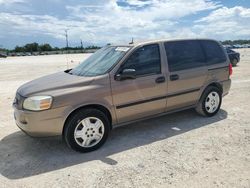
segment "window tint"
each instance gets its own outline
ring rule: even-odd
[[[168,61],[169,68],[171,72],[176,71],[194,68],[204,66],[205,64],[205,58],[202,50],[200,45],[198,41],[194,41],[190,40],[191,41],[184,41],[166,42],[165,45],[166,53]]]
[[[157,74],[161,72],[161,65],[159,48],[158,44],[155,44],[151,45],[147,45],[140,48],[133,52],[132,54],[123,65],[122,68],[125,69],[135,69],[136,71],[136,75],[138,76],[152,74]]]
[[[209,41],[209,40],[207,41],[201,41],[203,47],[205,51],[207,63],[209,65],[215,64],[222,63],[226,61],[226,57],[223,50],[222,49],[218,43],[214,41]]]

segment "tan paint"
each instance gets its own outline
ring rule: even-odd
[[[21,109],[14,105],[16,123],[21,129],[33,136],[49,136],[62,134],[64,124],[67,118],[74,110],[87,105],[100,105],[106,108],[110,112],[112,119],[112,124],[115,126],[124,123],[128,123],[137,120],[179,109],[185,108],[189,106],[194,106],[197,102],[206,86],[214,82],[222,84],[223,90],[223,95],[227,94],[230,88],[231,82],[229,78],[228,68],[211,70],[215,68],[229,65],[229,60],[222,64],[197,68],[170,73],[168,69],[167,60],[165,49],[163,44],[166,40],[153,41],[135,44],[131,45],[132,49],[124,56],[110,72],[104,75],[93,77],[85,77],[70,75],[64,72],[54,74],[37,79],[25,84],[16,91],[24,97],[39,95],[49,95],[53,97],[52,109],[38,112],[33,112]],[[148,44],[158,44],[160,48],[161,64],[161,73],[156,75],[150,75],[130,80],[118,81],[114,79],[115,75],[119,68],[130,55],[138,48]],[[120,108],[116,107],[128,104],[152,99],[153,98],[159,98],[158,100],[154,100],[143,103]],[[170,81],[169,75],[177,73],[181,79],[174,81]],[[155,79],[161,76],[165,76],[166,81],[162,83],[155,83]],[[173,96],[177,93],[189,91],[197,88],[201,89],[194,92]]]

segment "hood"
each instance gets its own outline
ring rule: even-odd
[[[20,95],[24,97],[28,97],[28,96],[40,93],[47,93],[49,96],[49,91],[54,91],[54,90],[70,88],[89,85],[92,80],[95,78],[91,77],[85,77],[72,75],[65,72],[60,72],[58,73],[57,73],[42,77],[26,83],[20,87],[17,91]]]

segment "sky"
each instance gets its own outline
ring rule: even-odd
[[[68,30],[69,46],[80,46],[80,41],[83,41],[84,46],[93,45],[97,45],[101,46],[110,43],[130,43],[132,36],[135,41],[139,41],[166,38],[164,39],[183,38],[211,38],[221,40],[250,39],[250,0],[147,0],[0,0],[0,47],[12,49],[17,45],[22,45],[33,42],[44,43],[49,43],[53,46],[63,47],[66,45],[65,38],[65,29]]]

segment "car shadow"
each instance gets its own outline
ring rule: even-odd
[[[192,110],[188,110],[186,111],[180,112],[132,124],[117,128],[112,131],[106,144],[98,150],[90,153],[83,153],[85,154],[78,153],[66,147],[66,143],[62,142],[61,137],[43,138],[32,138],[19,131],[4,137],[0,142],[0,173],[5,177],[11,179],[18,179],[32,176],[60,169],[94,160],[99,160],[110,165],[115,165],[119,162],[109,158],[110,155],[118,153],[141,146],[143,146],[158,141],[170,138],[176,135],[185,133],[192,130],[215,123],[227,118],[227,112],[221,109],[216,116],[208,118],[199,116]]]

